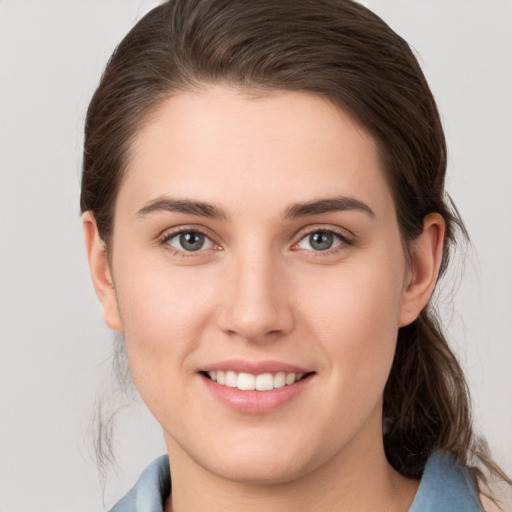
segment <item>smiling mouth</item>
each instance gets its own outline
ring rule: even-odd
[[[206,372],[201,372],[204,376],[222,386],[238,389],[242,391],[270,391],[292,385],[310,376],[313,372],[307,373],[280,372],[272,373],[264,373],[256,375],[250,373],[230,371],[208,371]]]

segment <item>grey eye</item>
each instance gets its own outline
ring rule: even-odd
[[[325,230],[318,230],[307,235],[300,241],[298,245],[301,249],[305,249],[317,251],[325,251],[341,244],[342,242],[341,237],[337,234],[333,232]]]
[[[210,249],[213,245],[212,241],[202,233],[195,231],[184,232],[178,233],[168,238],[167,243],[177,249],[189,252],[192,252],[204,249]]]

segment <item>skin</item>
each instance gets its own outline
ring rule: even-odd
[[[423,234],[403,249],[392,196],[381,168],[375,141],[346,114],[323,98],[300,92],[278,92],[252,96],[222,86],[181,94],[165,101],[142,129],[131,151],[128,168],[117,200],[110,260],[98,235],[93,215],[88,211],[83,218],[85,238],[93,281],[109,327],[124,333],[133,379],[143,399],[163,428],[171,466],[174,490],[166,509],[181,512],[204,510],[328,511],[333,510],[408,510],[419,483],[399,476],[385,460],[382,438],[382,394],[393,359],[398,328],[413,321],[430,298],[438,274],[445,222],[437,213],[425,217]],[[205,365],[234,358],[251,361],[274,360],[307,368],[311,373],[300,394],[274,410],[256,415],[233,410],[212,396],[199,372]],[[288,217],[293,205],[343,197],[367,206]],[[146,207],[168,198],[208,203],[222,212],[218,217]],[[208,237],[202,250],[185,252],[175,231],[180,230],[200,231]],[[333,231],[333,248],[321,250],[311,244],[310,233]]]

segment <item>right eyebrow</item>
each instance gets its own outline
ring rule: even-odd
[[[175,212],[210,218],[222,220],[226,220],[228,217],[226,213],[220,208],[209,203],[199,201],[166,197],[160,197],[147,202],[137,213],[137,217],[144,217],[153,213],[164,212]]]

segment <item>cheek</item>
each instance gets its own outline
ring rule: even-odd
[[[199,290],[190,277],[178,272],[171,275],[168,269],[153,268],[151,270],[135,269],[130,273],[130,279],[120,282],[118,291],[121,315],[123,323],[127,356],[134,383],[147,407],[162,425],[174,425],[173,429],[179,430],[181,422],[176,422],[176,411],[186,410],[193,397],[191,395],[193,388],[189,385],[195,378],[195,368],[191,362],[201,345],[202,334],[208,322],[207,304],[212,300],[207,289]]]
[[[207,323],[215,289],[210,286],[202,286],[201,271],[196,269],[194,275],[187,269],[174,270],[168,265],[132,265],[128,261],[119,266],[124,270],[119,273],[116,286],[129,362],[136,385],[143,394],[140,388],[151,384],[147,381],[170,382],[186,364],[188,355],[199,346],[201,335]]]
[[[402,294],[403,267],[392,260],[389,265],[385,265],[385,269],[365,265],[347,266],[321,286],[310,284],[307,304],[303,302],[303,313],[308,319],[309,327],[320,341],[325,355],[325,362],[342,389],[351,389],[355,397],[368,392],[372,389],[381,392],[387,379],[394,356]]]

